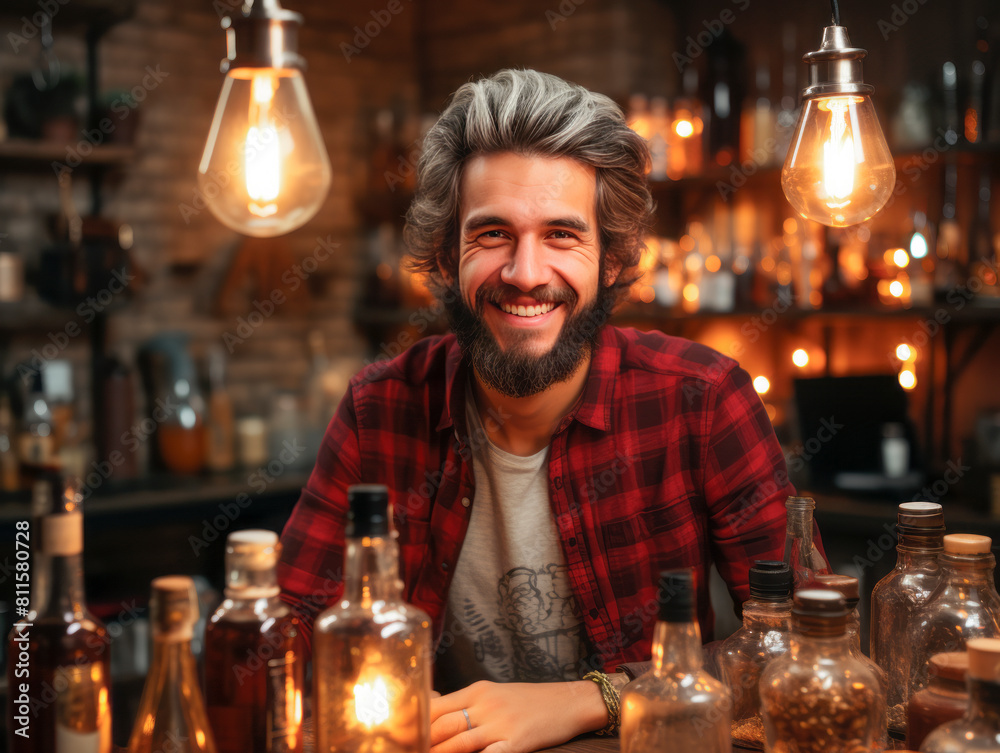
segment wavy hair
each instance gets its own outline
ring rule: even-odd
[[[503,152],[557,158],[568,157],[596,169],[596,218],[599,225],[602,269],[619,267],[619,272],[611,287],[615,302],[620,302],[634,280],[645,231],[651,225],[653,205],[645,175],[650,156],[646,142],[628,127],[620,108],[609,98],[549,74],[531,70],[506,69],[460,87],[439,119],[426,135],[417,168],[417,190],[406,217],[404,235],[410,255],[409,266],[415,272],[426,273],[431,289],[440,299],[447,287],[442,270],[453,280],[457,278],[458,258],[459,187],[465,163],[473,156]]]

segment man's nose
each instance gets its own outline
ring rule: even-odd
[[[526,292],[549,283],[553,274],[547,256],[548,252],[541,240],[533,236],[519,237],[509,259],[501,271],[501,280],[505,283],[516,287]]]

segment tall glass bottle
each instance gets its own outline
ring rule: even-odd
[[[805,589],[795,593],[792,614],[791,651],[768,665],[761,679],[760,691],[767,752],[794,751],[798,753],[853,753],[857,751],[883,751],[885,743],[885,715],[884,694],[874,673],[851,655],[851,641],[846,631],[849,614],[844,598],[838,591]]]
[[[969,657],[968,680],[970,703],[968,710],[963,718],[940,726],[924,740],[920,750],[929,753],[986,753],[990,751],[1000,751],[1000,640],[995,639],[978,638],[969,640],[967,647]]]
[[[44,473],[33,486],[34,526],[17,524],[16,564],[28,561],[18,554],[35,548],[32,569],[16,567],[16,583],[22,583],[22,573],[30,574],[32,594],[27,614],[15,624],[9,637],[7,671],[7,748],[10,753],[108,753],[112,751],[110,697],[110,640],[104,626],[86,608],[82,562],[83,525],[80,496],[75,485],[65,483],[58,473]]]
[[[349,514],[346,535],[345,589],[341,602],[323,612],[315,622],[313,665],[317,753],[427,753],[430,745],[431,638],[430,617],[401,599],[396,546],[390,534],[388,512],[388,490],[382,485],[355,485],[348,489]]]
[[[267,530],[245,530],[229,534],[227,539],[225,600],[206,625],[204,669],[207,710],[219,753],[301,753],[303,748],[302,730],[305,648],[300,621],[280,598],[276,570],[280,547],[277,534]]]
[[[816,588],[835,590],[844,596],[846,605],[849,611],[846,633],[850,641],[850,648],[852,656],[865,665],[878,677],[881,688],[886,689],[887,677],[883,669],[862,652],[860,640],[860,617],[857,607],[860,601],[860,588],[858,579],[854,577],[836,574],[816,575]]]
[[[143,691],[138,712],[129,742],[128,753],[218,753],[209,725],[191,647],[192,632],[198,617],[198,603],[193,580],[185,576],[164,576],[153,580],[150,607],[153,642],[153,658]]]
[[[917,692],[927,686],[929,660],[935,654],[962,650],[971,638],[1000,638],[1000,600],[994,582],[995,557],[991,552],[992,543],[990,537],[968,534],[950,534],[944,536],[944,548],[939,560],[941,567],[941,581],[917,613],[907,641],[912,648],[911,672],[907,689],[907,701]]]
[[[728,689],[704,670],[700,631],[695,612],[695,594],[692,575],[688,569],[661,572],[658,587],[659,618],[654,629],[652,647],[653,669],[627,685],[622,693],[620,737],[622,753],[642,753],[659,750],[686,750],[701,753],[721,753],[730,751],[731,697]]]
[[[786,534],[784,554],[784,562],[789,565],[793,575],[793,585],[795,590],[809,587],[813,584],[814,576],[818,574],[829,574],[828,565],[813,541],[815,501],[809,497],[799,497],[791,496],[786,499]]]
[[[788,653],[791,624],[792,590],[792,574],[786,563],[757,560],[749,570],[750,600],[743,604],[743,626],[723,642],[717,655],[717,661],[723,682],[727,685],[733,697],[732,724],[732,740],[736,745],[758,749],[764,748],[764,733],[760,710],[759,681],[765,667],[776,657]]]
[[[897,561],[895,569],[877,583],[871,596],[870,652],[872,660],[886,672],[889,735],[898,741],[906,738],[906,688],[910,672],[908,642],[900,638],[909,634],[916,612],[926,601],[940,580],[938,556],[943,549],[944,523],[941,504],[927,502],[907,502],[899,505],[897,520]]]

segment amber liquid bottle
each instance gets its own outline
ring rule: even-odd
[[[127,753],[217,753],[199,684],[191,643],[193,628],[198,618],[197,597],[192,579],[184,576],[165,576],[153,580],[150,608],[153,637],[153,657],[129,742]]]
[[[356,485],[348,488],[349,512],[347,532],[345,592],[341,602],[322,613],[315,621],[313,706],[316,720],[317,753],[427,753],[430,747],[431,633],[429,616],[401,599],[396,545],[389,532],[387,487],[376,485]]]
[[[209,717],[219,753],[301,753],[303,749],[302,729],[305,645],[299,620],[279,597],[276,568],[281,548],[276,533],[263,530],[247,530],[231,533],[227,539],[225,600],[208,622],[205,637],[205,698]]]
[[[111,753],[110,668],[110,643],[105,627],[86,609],[82,563],[83,528],[79,497],[75,484],[65,484],[59,475],[46,473],[34,485],[35,525],[19,530],[18,540],[27,542],[36,552],[31,570],[16,569],[16,573],[30,572],[32,596],[28,613],[13,626],[8,645],[7,740],[9,753]]]

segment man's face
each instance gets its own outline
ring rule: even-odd
[[[502,393],[519,398],[542,391],[555,382],[569,378],[586,354],[610,308],[610,294],[601,281],[602,266],[595,205],[596,179],[594,169],[568,158],[530,157],[509,153],[476,156],[465,165],[460,188],[459,229],[458,300],[451,308],[452,326],[481,379]]]

